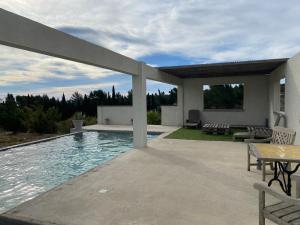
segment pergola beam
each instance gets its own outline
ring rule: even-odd
[[[146,65],[145,66],[145,72],[147,79],[153,80],[161,82],[163,82],[175,85],[180,85],[183,83],[183,79],[177,77],[169,74],[165,72],[159,70],[159,69]]]
[[[138,62],[132,59],[100,46],[91,43],[57,30],[23,17],[2,9],[0,9],[0,44],[18,48],[56,57],[82,63],[133,75],[138,75]]]

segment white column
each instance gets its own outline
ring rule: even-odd
[[[179,126],[183,126],[184,124],[184,102],[183,104],[184,98],[184,92],[183,85],[178,85],[177,88],[177,104],[178,116],[177,121],[178,119],[178,124]]]
[[[133,143],[135,148],[139,148],[146,147],[147,143],[147,131],[146,100],[146,77],[144,71],[144,63],[140,62],[142,63],[139,63],[139,74],[137,77],[136,75],[132,75],[132,79],[133,99]]]
[[[287,127],[295,130],[297,134],[296,137],[295,144],[298,145],[300,144],[300,76],[299,78],[300,70],[300,53],[298,53],[298,54],[288,60],[285,73],[286,77],[286,87],[285,106],[285,110],[287,118]]]

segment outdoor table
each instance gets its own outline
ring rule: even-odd
[[[253,143],[249,143],[250,151],[256,156],[258,160],[261,160],[263,167],[263,174],[265,174],[265,162],[275,162],[274,171],[274,177],[268,182],[268,186],[271,186],[273,181],[278,181],[283,191],[289,196],[291,196],[291,175],[295,173],[298,169],[300,165],[300,146],[294,145],[285,145],[271,144]],[[294,169],[289,168],[289,163],[298,163]],[[279,179],[280,175],[282,178],[282,180]]]

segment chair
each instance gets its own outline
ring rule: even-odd
[[[272,136],[272,130],[271,128],[263,127],[248,126],[247,128],[249,133],[250,133],[250,138],[268,138]],[[286,117],[284,112],[279,112],[275,111],[273,113],[275,117],[274,127],[279,126],[281,119],[283,122],[283,126],[286,127]]]
[[[278,127],[274,127],[271,138],[261,139],[245,139],[245,142],[248,143],[247,154],[247,170],[250,171],[250,166],[252,166],[256,165],[257,169],[261,169],[261,163],[258,159],[257,163],[251,163],[251,159],[250,157],[251,155],[255,157],[255,156],[252,152],[249,146],[249,143],[269,143],[273,144],[290,145],[294,144],[296,133],[294,130],[288,128]],[[265,167],[266,165],[270,165],[272,170],[273,166],[273,163],[269,162],[265,162],[263,166],[264,166],[263,171],[263,180],[265,180]]]
[[[249,138],[253,139],[257,138],[256,139],[268,138],[272,136],[272,129],[270,128],[265,127],[261,126],[247,126],[247,132],[237,132],[233,134],[233,141],[237,140],[238,139],[249,139]],[[278,126],[281,120],[283,121],[283,126],[286,127],[286,117],[284,112],[279,112],[275,111],[273,113],[275,117],[274,127]]]
[[[186,120],[185,127],[196,128],[197,128],[202,125],[201,124],[200,110],[198,110],[192,109],[194,110],[189,110],[188,116],[188,120]]]
[[[265,225],[265,219],[268,219],[277,224],[284,225],[300,225],[300,199],[294,198],[278,192],[267,186],[267,184],[260,182],[262,183],[255,183],[253,187],[259,191],[259,225]],[[266,205],[265,194],[268,194],[280,201],[274,204]],[[295,187],[298,188],[300,187]]]

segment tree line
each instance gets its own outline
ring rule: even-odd
[[[58,131],[60,127],[66,125],[65,123],[69,123],[70,121],[75,112],[81,112],[88,117],[95,117],[97,113],[97,106],[102,105],[132,105],[132,89],[126,95],[116,91],[113,85],[111,92],[106,92],[102,90],[98,90],[92,91],[88,94],[83,95],[78,92],[73,93],[68,101],[63,93],[60,99],[47,96],[49,95],[21,95],[13,96],[12,94],[8,94],[2,103],[0,103],[0,129],[16,132],[20,131],[25,132],[54,133]],[[177,89],[175,88],[166,93],[160,90],[156,93],[147,93],[147,111],[160,111],[160,105],[174,105],[177,101]],[[69,129],[69,124],[65,130]]]

